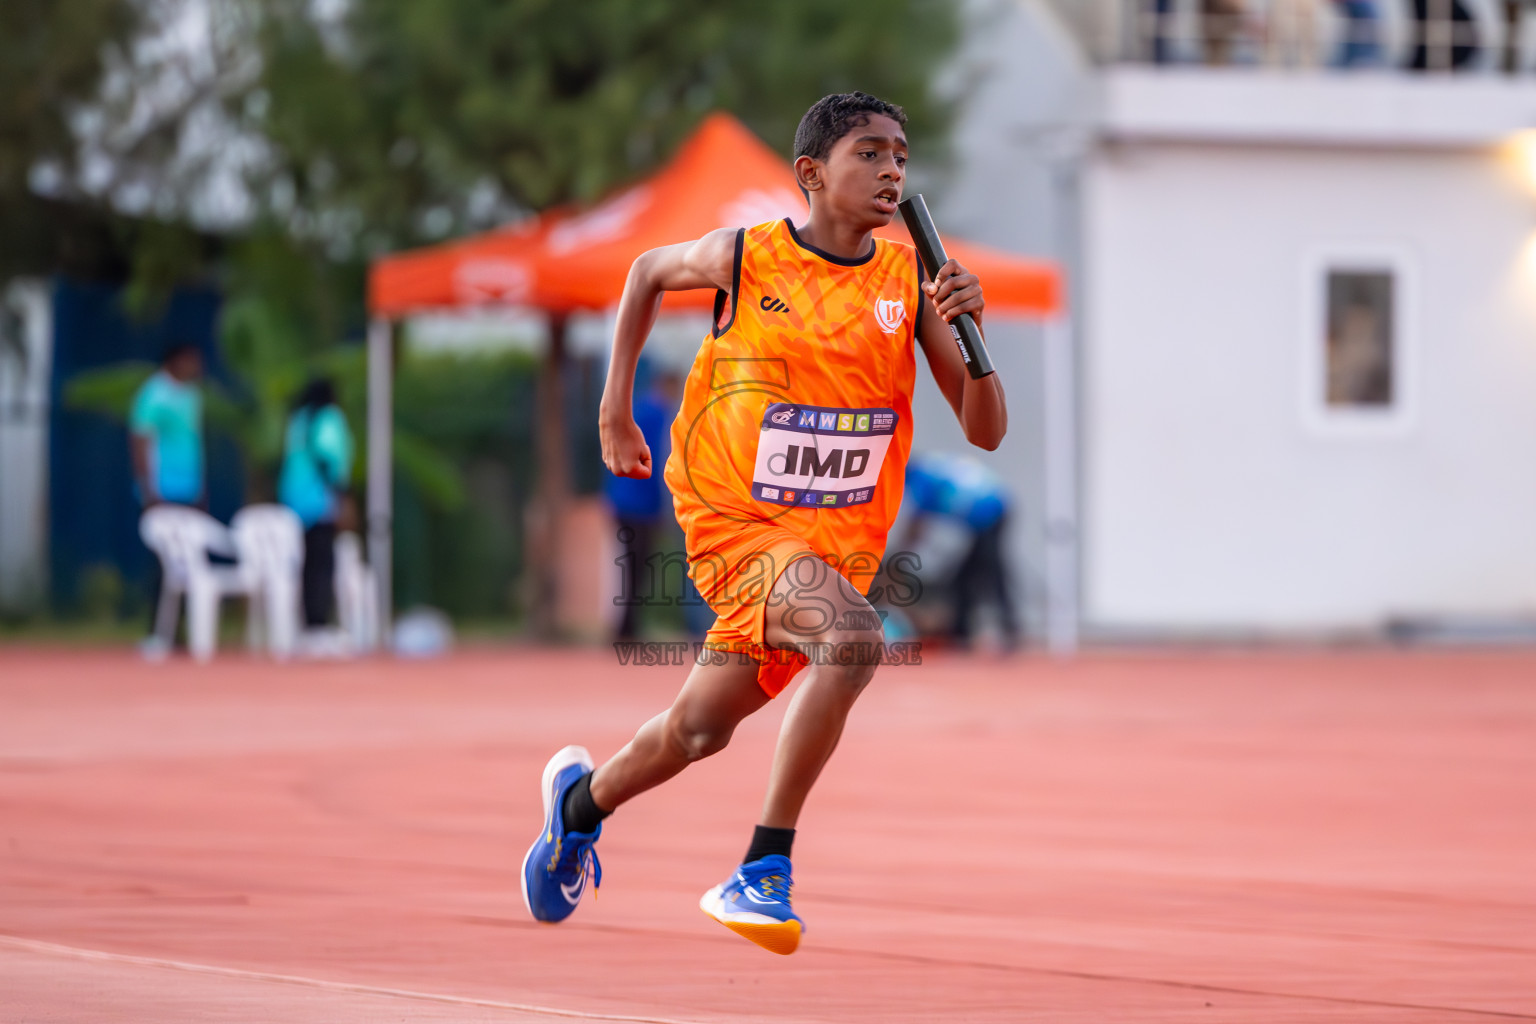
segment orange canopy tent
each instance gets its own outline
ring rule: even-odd
[[[373,315],[392,319],[422,310],[502,304],[534,307],[556,312],[610,308],[618,301],[633,258],[650,248],[696,238],[716,228],[747,226],[786,216],[801,222],[809,213],[790,166],[731,115],[717,112],[706,119],[663,170],[583,212],[563,207],[504,229],[437,246],[384,257],[372,266],[368,300]],[[948,252],[982,279],[989,310],[1039,316],[1060,313],[1062,290],[1056,267],[974,244],[945,240]],[[708,309],[714,297],[710,290],[669,294],[667,309]],[[898,217],[878,235],[900,241],[911,240]]]

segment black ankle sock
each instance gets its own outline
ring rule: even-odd
[[[588,772],[577,781],[567,792],[562,805],[562,817],[567,830],[582,833],[592,833],[611,812],[600,808],[593,800],[590,789],[590,783],[594,773]]]
[[[775,854],[790,858],[796,829],[775,828],[759,825],[755,827],[751,842],[743,862],[748,863]]]

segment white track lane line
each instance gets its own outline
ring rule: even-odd
[[[636,1024],[701,1024],[701,1022],[669,1018],[578,1011],[546,1006],[350,983],[180,961],[99,951],[0,934],[0,948],[7,947],[38,953],[82,960],[160,968],[200,974],[301,986],[323,990],[499,1009],[568,1019]]]

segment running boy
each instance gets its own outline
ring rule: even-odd
[[[716,288],[715,316],[688,378],[665,474],[685,536],[690,575],[718,617],[706,645],[731,656],[699,660],[670,708],[642,726],[630,743],[595,771],[586,749],[566,746],[543,770],[544,827],[523,864],[523,895],[535,919],[556,923],[571,914],[590,876],[599,885],[602,873],[594,849],[604,819],[617,807],[726,746],[736,725],[777,695],[808,660],[814,664],[785,713],[761,818],[740,868],[701,899],[701,909],[727,927],[775,953],[793,953],[805,925],[791,908],[791,845],[802,804],[839,740],[847,714],[879,662],[883,637],[878,617],[865,599],[898,508],[912,433],[911,400],[915,376],[914,337],[971,444],[995,450],[1006,431],[1006,403],[996,375],[970,379],[946,321],[965,311],[980,321],[984,303],[978,279],[952,259],[927,283],[912,247],[872,237],[897,212],[907,159],[903,110],[864,93],[828,95],[808,109],[796,131],[794,169],[811,211],[803,227],[784,219],[645,252],[632,266],[619,308],[600,419],[603,460],[614,474],[645,478],[653,471],[651,454],[630,412],[636,362],[666,290]]]

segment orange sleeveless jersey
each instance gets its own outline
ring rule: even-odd
[[[737,236],[734,288],[717,296],[714,330],[703,341],[685,386],[665,476],[686,541],[690,575],[718,617],[707,641],[719,648],[751,654],[760,662],[759,683],[775,696],[805,662],[763,651],[765,597],[780,574],[795,558],[813,553],[843,574],[860,593],[867,593],[883,556],[887,534],[899,508],[912,434],[911,401],[915,375],[914,326],[922,301],[914,249],[878,238],[869,256],[853,261],[830,256],[802,242],[786,219],[744,229]]]

